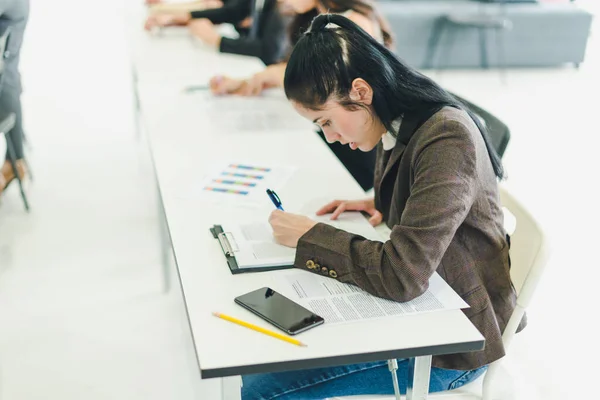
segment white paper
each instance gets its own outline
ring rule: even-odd
[[[345,212],[340,215],[337,220],[331,220],[331,214],[328,214],[321,216],[306,214],[312,219],[318,222],[321,222],[332,226],[364,237],[370,240],[381,241],[381,236],[370,224],[366,218],[359,212]]]
[[[232,246],[237,263],[240,268],[245,268],[293,265],[295,259],[296,249],[277,244],[274,240],[271,225],[265,220],[239,224],[223,224],[222,227]],[[356,212],[343,213],[339,220],[332,221],[327,217],[315,218],[322,222],[331,224],[341,229],[375,240],[379,237],[376,231],[360,213]]]
[[[468,308],[468,304],[436,273],[430,278],[429,288],[424,294],[409,302],[400,303],[375,297],[355,286],[338,282],[338,281],[307,272],[293,271],[277,277],[278,289],[288,295],[300,304],[323,317],[328,324],[332,324],[383,318],[387,318],[434,311]]]
[[[237,225],[222,225],[223,229],[232,246],[237,263],[240,268],[266,267],[275,266],[285,266],[293,264],[295,256],[295,249],[278,244],[274,241],[273,234],[270,224],[266,222],[256,222]]]
[[[247,132],[289,131],[291,129],[312,129],[313,124],[297,114],[287,100],[278,96],[245,97],[239,96],[215,96],[208,90],[192,92],[188,94],[198,101],[198,109],[210,115],[219,115],[218,119],[213,118],[211,122],[221,134]]]

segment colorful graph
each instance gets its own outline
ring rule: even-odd
[[[234,185],[238,185],[250,187],[255,187],[256,185],[257,184],[252,182],[238,181],[223,179],[213,179],[213,182],[221,184]]]
[[[230,163],[229,168],[240,169],[255,171],[266,172],[268,172],[272,169],[268,168],[258,167],[246,165],[238,164],[231,164]]]
[[[216,204],[248,207],[271,207],[266,191],[267,187],[281,188],[293,173],[295,169],[294,167],[264,164],[260,163],[256,167],[254,162],[241,160],[227,160],[223,164],[211,166],[202,177],[200,184],[195,184],[193,190],[203,201],[212,202]]]
[[[262,179],[265,177],[260,175],[255,175],[239,173],[230,172],[224,171],[226,172],[222,172],[221,175],[226,176],[242,178],[257,179]]]
[[[248,195],[249,192],[247,191],[232,189],[213,187],[208,186],[203,188],[205,191],[209,191],[216,192],[233,194],[244,195]]]

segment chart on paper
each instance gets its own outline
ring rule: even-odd
[[[267,188],[277,189],[283,186],[293,174],[296,168],[287,166],[271,166],[248,163],[228,162],[214,169],[204,177],[199,184],[195,184],[190,193],[201,200],[211,202],[252,207],[261,205],[269,201],[266,191]]]
[[[436,273],[430,278],[429,289],[422,295],[408,302],[401,303],[373,296],[353,285],[346,284],[311,273],[295,271],[283,275],[278,278],[279,290],[288,295],[308,309],[323,317],[328,324],[342,323],[372,319],[387,318],[426,312],[454,309],[460,309],[469,307],[440,276]]]

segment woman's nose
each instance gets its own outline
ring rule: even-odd
[[[323,129],[324,134],[326,138],[329,143],[333,143],[340,140],[339,139],[342,137],[340,135],[334,132],[331,132],[325,129]]]

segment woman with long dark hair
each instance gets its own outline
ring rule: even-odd
[[[471,307],[462,311],[486,338],[485,348],[481,351],[433,357],[429,390],[433,392],[456,388],[480,376],[489,364],[505,355],[501,335],[515,306],[516,294],[510,278],[509,241],[504,229],[497,182],[503,175],[502,165],[478,119],[460,102],[434,82],[406,65],[356,24],[340,15],[320,15],[297,43],[287,65],[284,82],[285,93],[298,113],[321,127],[328,140],[346,144],[353,150],[377,150],[374,198],[365,200],[333,201],[319,210],[316,214],[330,214],[333,220],[345,211],[356,210],[368,213],[373,226],[383,222],[392,230],[387,242],[372,241],[306,217],[280,211],[273,212],[270,219],[276,242],[297,248],[295,267],[355,285],[376,296],[401,302],[410,301],[427,291],[430,276],[436,271]],[[364,394],[392,394],[393,388],[386,361],[244,377],[243,399],[305,400]],[[401,392],[406,392],[408,360],[398,360]]]

